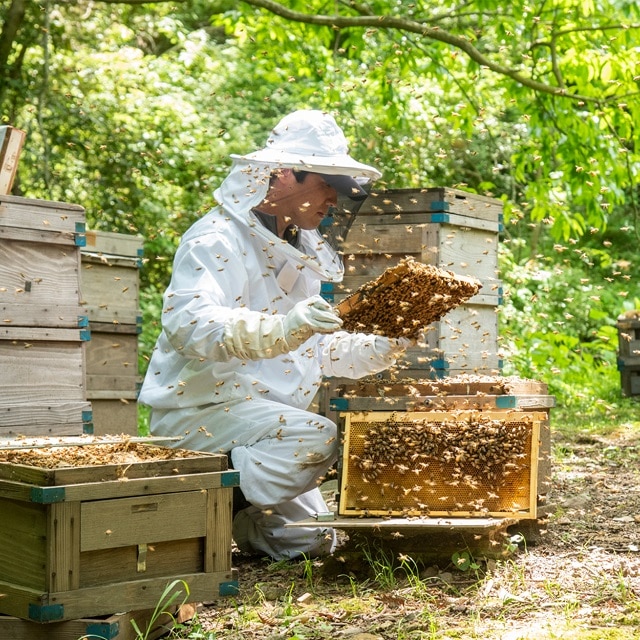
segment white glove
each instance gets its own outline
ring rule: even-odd
[[[275,357],[295,350],[315,333],[332,333],[341,327],[342,321],[336,314],[330,304],[318,295],[299,302],[285,315],[268,315],[239,308],[225,323],[223,343],[228,353],[238,358],[252,360]]]
[[[331,305],[318,294],[296,304],[285,317],[284,321],[285,339],[289,344],[298,343],[292,348],[296,348],[315,333],[332,333],[340,329],[343,323],[342,319],[338,317]]]

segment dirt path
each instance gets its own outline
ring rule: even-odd
[[[196,623],[215,638],[252,638],[258,640],[348,638],[352,640],[421,640],[427,638],[498,638],[502,640],[540,640],[563,638],[586,640],[640,638],[640,434],[627,431],[608,439],[585,438],[569,441],[554,435],[553,483],[546,506],[547,516],[537,543],[522,545],[513,555],[500,560],[473,559],[465,572],[446,562],[414,572],[395,571],[383,563],[350,573],[351,567],[336,571],[334,562],[269,563],[233,556],[239,571],[241,596],[211,603],[201,611]]]

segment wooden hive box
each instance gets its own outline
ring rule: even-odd
[[[181,458],[156,459],[157,446],[150,459],[139,461],[125,458],[120,462],[48,469],[9,461],[0,463],[0,565],[3,569],[0,584],[0,613],[26,620],[45,623],[108,615],[116,611],[143,610],[157,605],[166,586],[175,580],[184,580],[188,585],[192,601],[203,601],[237,592],[236,572],[231,567],[232,490],[238,483],[238,472],[227,470],[227,456],[184,451]],[[133,454],[133,444],[125,440],[120,442],[128,454]],[[93,447],[97,444],[77,444],[77,440],[66,449]],[[137,452],[151,444],[135,444]],[[4,445],[3,457],[14,453]],[[47,451],[54,454],[57,446],[49,444]]]
[[[555,405],[555,398],[548,395],[547,385],[539,381],[503,376],[474,376],[465,374],[436,380],[402,379],[396,381],[378,377],[365,379],[355,382],[344,383],[332,388],[333,395],[329,404],[330,411],[335,413],[338,424],[342,426],[347,412],[364,413],[374,416],[381,412],[448,412],[452,415],[461,412],[490,412],[494,413],[531,412],[538,414],[537,479],[536,491],[539,501],[543,502],[550,489],[551,477],[551,450],[550,411]]]
[[[522,519],[536,519],[537,510],[539,424],[546,419],[545,413],[513,411],[505,412],[479,411],[377,412],[352,412],[344,414],[344,441],[340,477],[339,516],[496,517]]]
[[[85,347],[90,335],[80,302],[79,280],[80,264],[80,250],[86,241],[84,208],[72,204],[35,200],[12,196],[0,196],[0,388],[0,435],[78,435],[90,429],[91,420],[90,405],[87,401],[84,362]]]
[[[420,377],[429,372],[433,378],[463,373],[498,374],[502,364],[499,352],[497,311],[502,298],[502,288],[498,272],[498,244],[502,223],[502,201],[453,189],[430,188],[426,189],[400,189],[373,193],[365,200],[345,238],[339,235],[338,243],[344,254],[345,277],[342,283],[323,285],[324,296],[338,304],[365,283],[379,276],[388,268],[408,256],[425,263],[449,270],[461,276],[472,276],[483,283],[479,293],[429,327],[420,346],[408,349],[405,367]]]
[[[136,436],[138,428],[137,398],[141,382],[138,363],[138,340],[141,329],[141,319],[139,307],[139,274],[142,258],[142,239],[136,236],[100,231],[88,231],[86,245],[81,252],[81,282],[83,305],[91,331],[91,341],[87,346],[87,398],[92,402],[94,434],[99,435],[120,433]]]

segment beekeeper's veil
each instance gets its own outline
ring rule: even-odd
[[[336,218],[341,214],[353,217],[358,204],[368,196],[362,185],[381,176],[378,170],[355,160],[348,153],[348,143],[343,133],[331,115],[318,110],[299,110],[284,117],[272,131],[264,148],[246,155],[232,155],[233,165],[229,175],[214,193],[216,200],[228,213],[254,227],[255,232],[272,243],[274,237],[256,218],[251,210],[262,202],[267,194],[271,172],[279,168],[290,168],[318,173],[343,196],[342,200],[354,204],[347,212],[336,212]],[[335,236],[324,226],[317,230],[301,230],[301,248],[297,249],[283,241],[282,248],[290,258],[315,272],[321,280],[334,281],[342,280],[343,266],[337,250],[328,239]]]

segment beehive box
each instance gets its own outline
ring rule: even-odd
[[[82,301],[91,331],[91,341],[87,346],[87,398],[92,402],[94,434],[98,435],[111,434],[137,435],[138,425],[137,399],[141,382],[138,364],[138,340],[141,329],[141,319],[139,307],[139,274],[142,258],[142,239],[136,236],[102,231],[88,231],[86,245],[81,252],[81,275]]]
[[[543,382],[511,376],[480,376],[464,374],[458,376],[442,378],[437,380],[404,378],[393,380],[385,379],[379,376],[365,378],[358,381],[344,381],[330,388],[329,412],[342,428],[345,412],[362,412],[374,414],[378,412],[422,412],[431,411],[457,413],[461,411],[510,412],[531,412],[544,414],[545,418],[539,422],[538,471],[537,495],[539,503],[543,503],[550,489],[551,477],[551,458],[550,411],[555,405],[555,397],[548,395],[547,385]]]
[[[512,411],[508,412],[477,411],[381,412],[349,412],[343,415],[344,424],[339,506],[339,516],[508,517],[522,519],[535,519],[537,510],[538,456],[540,425],[546,418],[545,413]]]
[[[0,360],[0,436],[48,434],[81,434],[91,426],[90,404],[86,402],[83,356],[89,334],[81,306],[79,289],[80,249],[86,241],[84,209],[76,205],[1,195],[0,200]]]
[[[93,464],[47,468],[15,461],[18,451],[0,451],[5,462],[0,462],[0,565],[3,569],[0,584],[0,613],[41,623],[71,620],[156,607],[166,586],[175,579],[187,582],[193,602],[237,592],[236,572],[231,568],[231,546],[232,488],[238,484],[238,472],[228,471],[226,456],[154,447],[145,453],[153,445],[119,439],[117,444],[122,450],[123,459],[101,463],[105,453],[96,454],[96,447],[107,444],[104,439],[96,443],[62,440],[60,447],[50,444],[44,450],[53,456],[97,456]]]
[[[345,275],[342,284],[324,284],[323,292],[328,299],[337,304],[367,282],[379,276],[388,268],[408,256],[418,261],[478,279],[483,284],[479,293],[429,327],[420,346],[408,348],[406,366],[421,377],[429,373],[434,377],[453,376],[461,373],[494,374],[499,372],[502,364],[499,352],[497,310],[502,298],[502,287],[498,271],[498,247],[499,233],[502,228],[502,203],[498,200],[445,188],[405,189],[374,192],[365,200],[345,238],[343,232],[338,243],[344,255]]]

